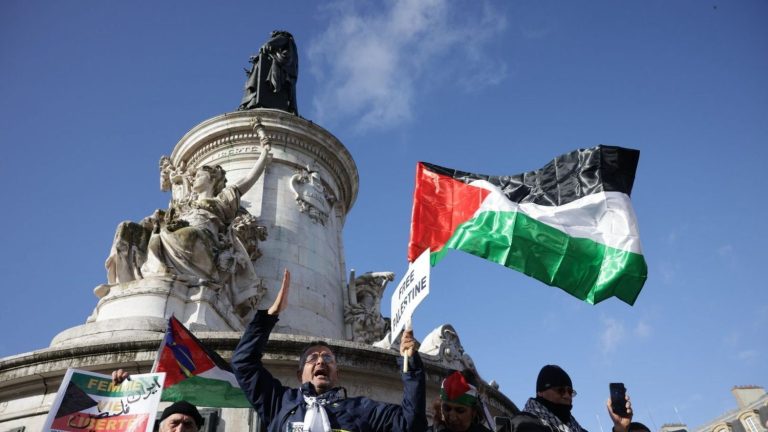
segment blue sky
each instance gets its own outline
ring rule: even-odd
[[[415,164],[419,159],[479,174],[513,174],[538,168],[563,152],[604,143],[642,150],[633,197],[651,275],[634,308],[612,299],[593,307],[515,272],[460,252],[452,252],[433,270],[432,291],[413,319],[418,338],[444,322],[452,322],[484,378],[499,381],[502,390],[520,406],[533,394],[536,375],[543,364],[556,363],[568,370],[578,391],[573,414],[592,432],[611,427],[604,406],[610,381],[625,381],[636,408],[636,419],[652,426],[681,420],[696,427],[736,406],[729,391],[733,385],[768,385],[768,289],[765,276],[765,163],[768,151],[768,3],[764,1],[649,0],[640,2],[466,1],[428,0],[365,2],[30,2],[9,0],[0,4],[0,187],[6,199],[0,214],[0,271],[3,276],[0,351],[3,357],[46,347],[58,332],[83,323],[97,302],[91,290],[105,280],[104,264],[116,225],[123,220],[137,220],[166,205],[168,197],[159,190],[157,164],[185,132],[203,120],[237,108],[245,77],[242,69],[274,28],[292,31],[300,48],[299,113],[334,133],[350,150],[360,171],[360,193],[343,232],[348,269],[404,272]]]

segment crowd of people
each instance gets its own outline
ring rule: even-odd
[[[442,380],[439,397],[433,404],[434,415],[430,426],[427,418],[425,373],[411,329],[402,334],[398,362],[404,389],[401,404],[384,403],[365,397],[348,397],[339,380],[337,360],[330,346],[322,341],[311,341],[302,352],[296,373],[298,387],[284,385],[267,370],[261,359],[271,332],[278,320],[279,314],[287,308],[291,273],[286,270],[281,288],[273,305],[267,310],[258,311],[244,333],[232,357],[231,363],[240,386],[268,432],[320,432],[343,431],[410,432],[487,432],[491,423],[488,412],[483,403],[483,383],[471,370],[454,371]],[[536,381],[536,395],[527,401],[522,412],[497,425],[496,430],[505,428],[510,432],[586,432],[571,413],[575,391],[570,377],[560,366],[546,365],[541,370]],[[202,429],[203,419],[196,407],[180,400],[164,410],[159,420],[159,432],[196,432]],[[607,400],[607,410],[613,423],[612,432],[651,432],[644,424],[633,422],[630,399],[626,396],[624,410],[614,409],[611,399]],[[118,370],[111,375],[116,384],[130,376],[124,370]]]

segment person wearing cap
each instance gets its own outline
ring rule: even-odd
[[[491,432],[488,428],[482,425],[483,411],[478,392],[478,383],[474,374],[470,370],[460,371],[455,371],[448,375],[441,383],[439,412],[436,416],[436,420],[430,430],[434,432]]]
[[[523,413],[534,417],[544,426],[553,432],[586,432],[571,414],[573,399],[577,393],[568,374],[560,367],[556,365],[545,365],[539,373],[536,384],[536,397],[529,399],[525,405]],[[610,399],[608,403],[609,413],[614,424],[613,432],[626,432],[632,417],[631,405],[628,396],[626,405],[628,417],[619,417],[610,410]],[[527,430],[536,430],[535,425]]]
[[[339,387],[339,374],[337,360],[330,346],[322,341],[312,341],[302,352],[296,374],[300,388],[286,387],[264,367],[261,358],[271,332],[278,320],[278,314],[287,308],[290,274],[286,269],[281,288],[273,305],[267,310],[259,310],[245,331],[233,354],[231,363],[238,382],[269,432],[301,431],[306,432],[325,432],[341,430],[350,432],[363,431],[423,432],[427,428],[426,411],[426,386],[423,366],[411,331],[406,331],[401,338],[400,352],[408,360],[408,372],[400,372],[405,389],[401,405],[380,402],[364,397],[347,397],[345,388]],[[398,357],[399,369],[403,371],[403,357]]]
[[[203,418],[195,406],[188,402],[184,401],[178,401],[166,408],[163,412],[160,418],[160,423],[159,432],[198,432],[203,424]]]
[[[195,406],[184,400],[175,402],[169,406],[163,411],[159,420],[159,432],[198,432],[205,421]],[[130,380],[130,374],[122,369],[119,369],[112,372],[112,380],[115,385],[120,384],[126,380]]]

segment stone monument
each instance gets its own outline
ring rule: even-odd
[[[93,289],[98,302],[84,324],[62,331],[53,339],[49,348],[0,359],[0,430],[40,430],[66,369],[71,367],[107,373],[120,367],[134,373],[149,371],[171,315],[175,316],[209,347],[229,359],[243,329],[258,308],[267,308],[277,295],[284,267],[292,273],[289,307],[281,316],[263,359],[272,373],[288,385],[295,383],[295,369],[302,346],[311,339],[324,338],[335,350],[348,392],[399,404],[403,390],[395,364],[398,349],[388,341],[389,320],[381,314],[381,299],[387,284],[396,278],[393,272],[368,272],[347,278],[342,237],[344,223],[358,193],[358,173],[354,160],[344,145],[325,129],[296,115],[295,90],[298,56],[292,35],[275,31],[253,62],[241,108],[204,121],[188,131],[159,163],[160,189],[171,194],[168,208],[153,210],[144,220],[119,222],[106,263],[106,282]],[[441,379],[453,368],[475,367],[453,328],[446,324],[426,337],[421,349],[426,365],[429,401],[437,395]],[[208,430],[257,431],[260,427],[251,409],[205,409]],[[518,408],[491,385],[486,392],[492,412],[507,415]]]

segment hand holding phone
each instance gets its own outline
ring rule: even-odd
[[[628,415],[626,408],[626,388],[623,383],[610,383],[609,385],[611,404],[611,409],[613,413],[621,417],[627,417]]]

